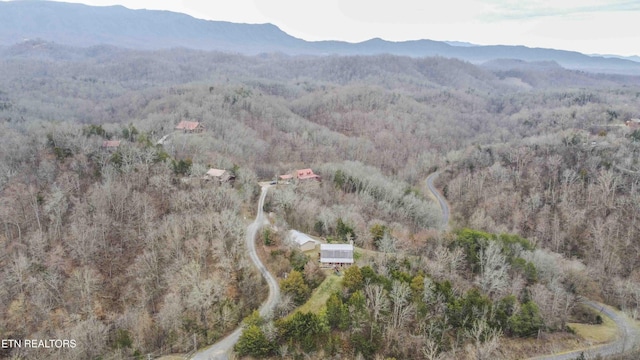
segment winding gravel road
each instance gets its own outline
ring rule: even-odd
[[[632,320],[627,317],[624,313],[614,311],[605,305],[591,300],[583,299],[582,303],[614,321],[618,329],[618,336],[616,340],[610,343],[595,346],[587,348],[531,358],[528,360],[572,360],[578,358],[582,352],[587,359],[594,359],[598,356],[605,358],[612,355],[622,354],[640,345],[640,332]],[[434,179],[438,176],[439,172],[435,172],[428,176],[426,180],[428,188],[433,194],[439,202],[443,216],[443,228],[447,229],[450,216],[448,204],[442,195],[433,184]]]
[[[250,258],[267,282],[269,289],[269,294],[267,299],[261,306],[259,310],[260,315],[264,316],[272,311],[278,303],[280,296],[280,292],[279,285],[275,278],[270,274],[259,258],[256,249],[255,240],[257,232],[266,222],[263,212],[264,203],[269,185],[263,185],[261,191],[256,219],[248,226],[245,239],[245,246]],[[224,360],[228,359],[233,347],[238,340],[242,331],[242,327],[238,327],[235,331],[220,341],[209,347],[196,353],[192,358],[195,360]]]
[[[441,208],[442,214],[443,229],[447,229],[449,221],[450,215],[450,211],[447,203],[441,193],[437,190],[433,184],[434,179],[438,176],[439,172],[434,172],[428,176],[426,180],[427,186],[430,192],[435,196],[439,203]]]
[[[584,349],[574,350],[557,354],[547,355],[532,358],[528,360],[575,360],[582,352],[588,360],[600,356],[604,358],[629,351],[640,344],[640,332],[632,320],[627,317],[622,313],[614,311],[600,303],[585,299],[581,302],[613,320],[618,328],[618,338],[613,342]],[[269,289],[268,299],[261,305],[259,311],[263,317],[274,309],[280,297],[280,289],[277,281],[268,271],[257,255],[255,240],[257,232],[265,223],[263,208],[269,185],[263,185],[261,191],[256,219],[248,226],[245,241],[246,248],[249,256],[267,282]],[[228,360],[234,344],[238,341],[242,331],[241,326],[225,338],[208,348],[196,353],[191,359],[198,360]],[[441,193],[433,186],[433,181],[438,175],[437,171],[428,176],[426,180],[428,188],[439,202],[443,216],[443,228],[448,228],[450,213],[448,205]]]

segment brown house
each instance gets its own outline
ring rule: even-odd
[[[105,140],[104,142],[103,140],[102,147],[103,149],[112,150],[116,150],[120,145],[121,141],[119,140]]]
[[[177,130],[182,130],[186,133],[199,133],[203,131],[204,127],[200,122],[188,121],[183,120],[174,128]]]
[[[207,172],[205,176],[205,179],[217,179],[218,181],[223,182],[233,181],[235,178],[232,174],[225,170],[221,169],[216,169],[212,168],[207,171]]]

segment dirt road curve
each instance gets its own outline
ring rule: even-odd
[[[610,343],[592,347],[558,354],[548,355],[531,358],[528,360],[573,360],[580,356],[581,353],[584,353],[586,359],[594,359],[598,357],[605,358],[612,355],[622,354],[632,349],[640,344],[639,338],[640,334],[633,321],[627,317],[624,313],[611,310],[610,308],[600,303],[584,299],[582,303],[598,311],[602,315],[608,317],[614,321],[618,328],[618,338],[614,341]]]
[[[253,223],[248,226],[245,241],[245,247],[250,258],[267,282],[269,289],[269,294],[267,300],[260,306],[259,313],[263,316],[272,311],[275,307],[280,297],[280,291],[278,283],[274,277],[269,273],[258,257],[255,244],[255,240],[257,232],[265,223],[265,219],[263,213],[263,207],[269,185],[263,185],[258,205],[257,216]],[[192,358],[195,360],[224,360],[228,359],[234,345],[238,340],[243,329],[240,327],[225,338],[208,348],[196,353]]]
[[[636,346],[640,346],[640,332],[632,320],[625,316],[623,313],[614,311],[602,304],[589,300],[584,299],[582,302],[586,305],[598,311],[604,316],[608,317],[614,321],[618,328],[618,337],[616,341],[610,343],[583,349],[565,352],[557,354],[546,355],[528,359],[531,360],[571,360],[576,359],[583,352],[586,359],[595,359],[598,355],[604,358],[612,355],[624,353],[632,349]],[[443,228],[447,230],[450,214],[448,204],[442,195],[433,184],[434,179],[438,176],[438,171],[428,176],[426,180],[429,191],[433,193],[440,205],[442,211],[443,221]]]

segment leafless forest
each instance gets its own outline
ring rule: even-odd
[[[494,64],[484,67],[446,58],[366,57],[292,57],[272,53],[254,57],[184,50],[142,52],[106,47],[78,49],[32,40],[0,51],[0,280],[0,338],[77,339],[75,350],[0,349],[0,358],[129,359],[139,355],[190,351],[194,344],[210,344],[239,325],[266,296],[266,287],[244,253],[243,238],[259,193],[258,180],[270,180],[293,169],[313,168],[323,182],[279,187],[270,193],[266,205],[279,234],[289,228],[325,237],[354,241],[359,248],[385,256],[363,256],[364,265],[345,274],[343,293],[331,297],[318,318],[248,319],[246,324],[265,345],[264,352],[243,349],[245,354],[283,357],[317,353],[318,358],[386,357],[440,359],[513,357],[501,344],[515,339],[565,335],[567,322],[590,319],[577,302],[581,295],[607,303],[640,318],[640,130],[624,123],[640,116],[640,78],[577,72],[546,64]],[[301,286],[316,287],[324,277],[311,261],[282,247],[277,235],[270,266],[278,276],[299,271]],[[441,172],[437,182],[452,207],[451,232],[442,231],[440,209],[427,195],[425,177],[436,170]],[[201,180],[209,168],[227,169],[236,177],[232,184]],[[173,131],[180,120],[200,121],[206,130],[197,134]],[[283,316],[308,295],[291,290],[280,308]],[[299,324],[306,326],[315,339],[301,338]],[[104,140],[120,140],[118,149],[103,148]],[[526,351],[544,353],[544,340]]]

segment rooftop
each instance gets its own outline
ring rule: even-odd
[[[302,180],[306,179],[319,178],[319,176],[315,174],[314,174],[312,169],[300,169],[302,170],[297,170],[296,173],[297,178]]]
[[[306,234],[300,232],[295,230],[290,230],[289,233],[288,238],[293,242],[297,243],[298,245],[302,245],[309,242],[313,242],[315,243],[316,241]]]
[[[352,244],[321,244],[321,250],[353,250],[354,248]]]
[[[212,168],[207,171],[206,175],[214,177],[220,177],[224,175],[226,171],[227,170],[220,169],[216,169]]]
[[[189,121],[182,120],[178,125],[176,125],[175,129],[180,130],[195,130],[200,124],[199,122]]]
[[[121,142],[120,140],[106,140],[102,142],[102,147],[107,148],[118,148]]]

